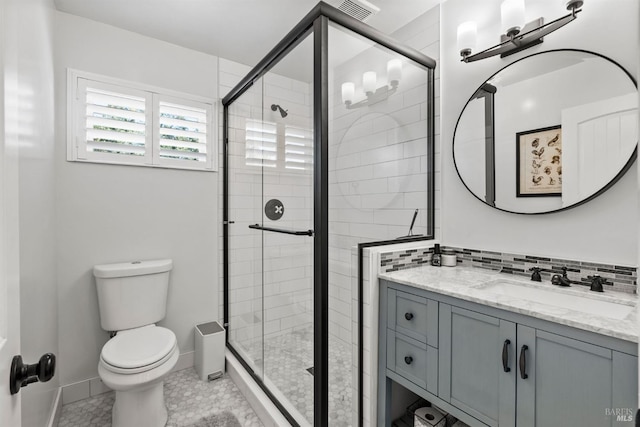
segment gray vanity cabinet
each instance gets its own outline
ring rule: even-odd
[[[440,304],[440,348],[439,397],[489,426],[515,426],[515,417],[516,378],[515,372],[516,323],[446,304]]]
[[[638,385],[637,346],[629,342],[438,294],[382,280],[380,297],[381,311],[379,358],[379,425],[390,425],[391,379],[473,426],[510,427],[602,427],[629,426],[637,408]]]

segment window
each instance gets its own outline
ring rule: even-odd
[[[293,171],[303,171],[312,170],[313,164],[313,138],[312,131],[308,129],[259,120],[247,119],[245,123],[245,165],[253,166],[286,169]]]
[[[292,126],[285,126],[285,168],[296,170],[311,170],[313,166],[313,136],[311,130]]]
[[[245,127],[246,135],[246,165],[251,166],[255,166],[276,167],[278,158],[277,124],[258,120],[247,119]]]
[[[204,98],[189,95],[173,93],[169,91],[73,70],[69,70],[69,95],[68,160],[76,161],[216,171],[216,154],[214,114],[214,103]]]

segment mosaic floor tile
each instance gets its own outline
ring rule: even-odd
[[[171,373],[165,381],[164,393],[169,415],[167,427],[186,427],[201,424],[203,418],[226,411],[231,412],[237,419],[240,425],[244,427],[259,427],[264,426],[231,379],[226,375],[221,378],[211,382],[200,381],[195,369],[191,368]],[[114,400],[114,393],[110,392],[98,396],[69,404],[63,406],[58,427],[111,427],[111,411]]]
[[[308,371],[313,365],[313,328],[306,328],[286,334],[266,339],[262,342],[255,342],[253,346],[264,346],[264,359],[256,362],[265,374],[266,379],[274,385],[308,421],[313,422],[313,375]],[[330,335],[329,346],[329,419],[331,427],[351,427],[352,407],[352,364],[351,346]],[[256,348],[245,348],[248,354],[256,354]]]

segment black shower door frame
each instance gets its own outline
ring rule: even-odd
[[[224,324],[227,329],[227,346],[266,394],[292,425],[298,426],[297,422],[250,367],[229,341],[229,253],[229,201],[228,142],[229,106],[277,63],[310,34],[314,37],[313,67],[314,169],[313,257],[314,265],[313,292],[314,326],[314,426],[329,426],[329,348],[328,344],[329,330],[329,202],[329,175],[328,134],[329,130],[328,57],[328,42],[329,22],[335,23],[411,60],[427,69],[428,75],[427,124],[428,130],[427,143],[428,169],[426,186],[428,190],[427,233],[424,237],[407,239],[407,241],[434,239],[435,167],[434,131],[435,127],[434,70],[436,66],[436,61],[416,50],[399,43],[387,35],[355,19],[323,2],[319,2],[223,99],[223,294]],[[358,290],[358,391],[358,410],[359,426],[363,426],[363,343],[362,271],[359,271]],[[402,242],[392,241],[364,243],[365,247]]]

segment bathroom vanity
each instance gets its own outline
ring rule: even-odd
[[[380,274],[380,291],[378,425],[390,425],[392,380],[472,426],[494,426],[543,427],[547,426],[582,427],[629,426],[636,409],[638,370],[637,366],[636,295],[614,292],[596,293],[583,286],[560,288],[549,283],[534,283],[518,277],[469,267],[445,268],[421,267]]]

